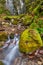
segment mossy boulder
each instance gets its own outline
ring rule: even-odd
[[[4,65],[5,64],[1,61],[0,60],[0,65]]]
[[[20,52],[24,53],[28,53],[33,52],[42,46],[42,41],[40,35],[37,30],[33,29],[26,29],[21,35],[19,45]]]

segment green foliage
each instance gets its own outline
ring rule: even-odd
[[[34,7],[34,11],[33,9],[32,13],[38,15],[39,13],[40,5],[38,5],[38,7],[37,5],[35,9]]]
[[[41,14],[43,11],[43,4],[42,6],[43,1],[42,1],[33,9],[32,13],[34,13],[36,15],[43,15]]]
[[[41,19],[39,19],[37,23],[41,29],[42,27],[43,29],[43,20]]]
[[[35,15],[33,22],[29,27],[30,29],[34,29],[38,30],[38,31],[41,36],[42,42],[43,40],[43,18],[37,18]]]
[[[0,0],[0,2],[2,5],[5,4],[5,0]]]
[[[31,29],[35,29],[38,30],[38,31],[42,37],[43,32],[43,28],[40,28],[38,24],[34,23],[32,23],[29,28]]]
[[[10,15],[10,13],[5,7],[5,0],[0,0],[0,14],[3,14]]]
[[[13,23],[12,21],[10,22],[14,25],[16,25],[20,22],[25,25],[31,24],[33,22],[33,18],[32,15],[24,14],[26,15],[21,14],[23,15],[13,16],[6,16],[4,17],[5,21],[6,19],[10,20],[8,19],[12,20],[13,18]]]
[[[43,0],[25,0],[26,8],[26,13],[29,13],[35,15],[42,15],[43,11]]]
[[[43,34],[43,19],[35,17],[32,24],[30,26],[31,29],[36,29],[41,33],[39,34]]]
[[[29,28],[32,29],[37,29],[39,26],[35,23],[33,22],[30,26]]]
[[[24,52],[27,53],[32,52],[36,50],[42,46],[42,41],[40,35],[37,30],[33,29],[26,29],[22,34],[20,38],[19,47],[20,51],[24,53]]]
[[[6,10],[3,12],[7,15],[11,15],[11,13],[7,10]]]
[[[10,12],[3,7],[1,7],[0,10],[0,14],[3,14],[10,15]]]

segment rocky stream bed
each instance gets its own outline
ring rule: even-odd
[[[39,53],[36,55],[33,54],[31,55],[20,54],[22,55],[20,56],[16,58],[15,57],[15,61],[14,59],[12,63],[11,61],[11,65],[43,65],[43,64],[43,48],[41,53],[42,53],[42,54]],[[0,61],[4,59],[5,57],[6,56],[5,51],[7,51],[7,49],[5,50],[4,48],[4,50],[0,50]],[[17,28],[19,27],[15,26],[14,30],[15,28],[15,31],[19,30],[18,31],[19,35],[21,32],[22,31],[26,28],[21,28],[18,30]],[[10,28],[10,31],[11,29],[9,26],[9,28],[8,28],[4,28],[8,31],[8,29]]]

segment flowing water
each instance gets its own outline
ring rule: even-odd
[[[8,50],[11,51],[8,53],[8,51],[7,52],[5,59],[3,60],[3,62],[5,65],[11,65],[11,63],[13,62],[13,60],[15,60],[16,57],[20,56],[20,52],[19,52],[19,46],[18,46],[18,43],[19,43],[19,36],[18,37],[14,36],[13,43],[10,44],[8,48]],[[14,44],[16,42],[16,44]],[[9,43],[9,42],[6,42]],[[9,40],[8,41],[9,41]]]
[[[16,15],[16,10],[18,14],[21,14],[25,12],[25,5],[23,1],[24,0],[6,0],[6,8],[8,8],[8,10],[12,13],[10,14]],[[14,4],[14,2],[15,2],[15,3]]]
[[[24,0],[20,0],[21,9],[21,13],[24,13],[25,11],[25,5],[23,1]]]
[[[10,14],[15,14],[15,8],[14,10],[13,0],[6,0],[6,8],[8,8],[8,10],[12,13]]]

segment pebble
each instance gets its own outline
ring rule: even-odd
[[[42,65],[42,62],[40,61],[38,61],[38,65]]]

